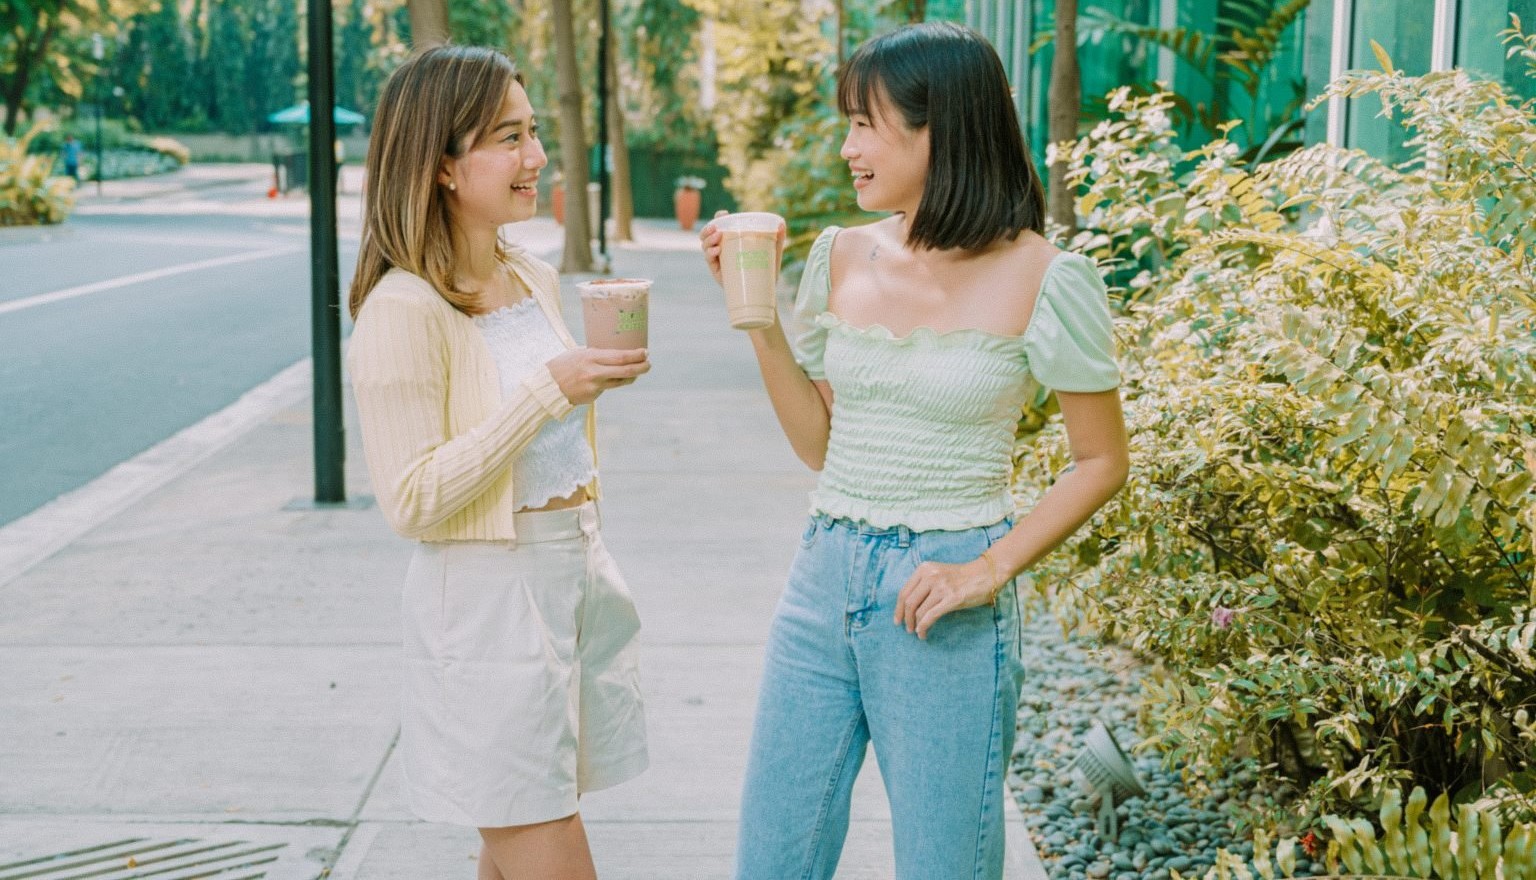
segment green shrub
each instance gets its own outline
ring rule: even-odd
[[[190,160],[190,151],[184,144],[172,138],[160,136],[150,137],[133,130],[120,120],[104,120],[101,129],[101,141],[104,169],[103,180],[144,176],[167,172],[186,165]],[[95,122],[91,119],[76,119],[60,127],[45,130],[31,143],[30,150],[34,154],[56,156],[62,152],[64,138],[72,134],[82,145],[82,179],[94,179],[97,141]]]
[[[1529,880],[1536,877],[1536,823],[1516,823],[1505,832],[1497,812],[1485,804],[1464,804],[1454,807],[1444,793],[1430,805],[1424,789],[1415,787],[1405,806],[1398,789],[1386,791],[1376,825],[1362,818],[1324,817],[1325,835],[1312,837],[1331,876],[1375,880],[1405,880],[1409,878],[1437,878],[1441,880]],[[1253,864],[1224,851],[1219,854],[1216,865],[1206,873],[1203,880],[1273,880],[1277,877],[1293,878],[1298,846],[1296,838],[1282,838],[1272,851],[1268,834],[1255,833]],[[1183,879],[1173,871],[1174,880]]]
[[[34,126],[20,138],[0,138],[0,227],[60,223],[66,218],[73,205],[75,181],[69,178],[51,176],[53,156],[29,154],[30,141],[42,130],[40,126]]]
[[[1532,456],[1536,449],[1536,229],[1526,224],[1536,210],[1536,108],[1458,70],[1407,78],[1382,55],[1384,72],[1349,74],[1326,92],[1340,100],[1374,92],[1410,132],[1411,158],[1397,166],[1325,144],[1246,169],[1226,139],[1186,154],[1173,146],[1167,96],[1111,96],[1117,116],[1070,148],[1086,228],[1074,243],[1113,269],[1124,314],[1119,324],[1134,474],[1123,493],[1033,575],[1067,625],[1089,625],[1158,660],[1145,709],[1148,742],[1177,759],[1217,765],[1235,755],[1254,755],[1306,793],[1297,810],[1354,815],[1393,790],[1416,785],[1463,800],[1485,795],[1511,819],[1536,819],[1528,794],[1536,784],[1536,738],[1523,713],[1536,699],[1533,528]],[[1063,429],[1055,420],[1018,449],[1021,506],[1068,463]]]

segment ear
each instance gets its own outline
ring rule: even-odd
[[[454,169],[454,164],[452,159],[445,159],[439,168],[436,178],[437,183],[442,186],[448,186],[452,180],[452,173]]]

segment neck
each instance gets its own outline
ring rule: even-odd
[[[457,261],[457,277],[473,286],[482,288],[494,278],[499,270],[499,263],[496,257],[498,242],[496,228],[466,228],[454,225],[454,244]]]

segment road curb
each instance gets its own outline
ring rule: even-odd
[[[114,468],[89,483],[0,528],[0,588],[9,583],[99,525],[229,445],[283,409],[293,406],[311,392],[312,360],[305,358],[238,398],[235,402]]]

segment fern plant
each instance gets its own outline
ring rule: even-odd
[[[1323,856],[1329,872],[1345,871],[1349,874],[1330,873],[1335,880],[1409,880],[1413,878],[1437,878],[1441,880],[1529,880],[1536,877],[1536,823],[1515,823],[1506,833],[1496,811],[1483,804],[1470,803],[1453,806],[1444,793],[1430,804],[1423,788],[1415,788],[1405,805],[1398,789],[1387,790],[1375,824],[1363,818],[1323,817],[1326,846]],[[1223,850],[1203,880],[1271,880],[1294,877],[1298,841],[1294,838],[1283,838],[1272,848],[1268,833],[1256,832],[1252,864]],[[1171,872],[1175,880],[1183,880],[1177,872]]]
[[[1113,94],[1117,114],[1068,151],[1086,225],[1071,247],[1094,254],[1119,280],[1121,350],[1134,474],[1126,488],[1069,546],[1037,569],[1035,580],[1067,625],[1091,626],[1157,659],[1162,673],[1147,684],[1146,741],[1177,760],[1218,764],[1234,755],[1256,755],[1305,793],[1299,812],[1355,815],[1393,790],[1418,785],[1463,801],[1483,796],[1509,820],[1535,820],[1536,736],[1521,719],[1536,700],[1536,671],[1517,655],[1532,652],[1536,431],[1536,231],[1518,221],[1535,207],[1536,108],[1459,71],[1407,78],[1383,56],[1383,71],[1348,75],[1326,93],[1342,100],[1373,92],[1412,133],[1409,159],[1393,166],[1356,151],[1321,145],[1249,167],[1226,138],[1185,153],[1173,145],[1167,95]],[[1069,461],[1059,419],[1018,448],[1018,502],[1026,507]]]

